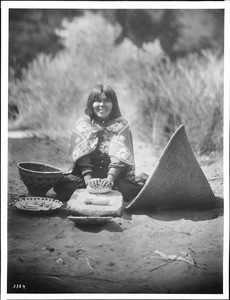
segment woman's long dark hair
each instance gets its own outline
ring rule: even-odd
[[[89,115],[91,122],[94,120],[95,120],[96,117],[94,113],[93,106],[94,101],[99,98],[100,94],[104,92],[107,98],[109,98],[111,101],[113,106],[112,109],[111,113],[109,117],[111,119],[115,119],[121,116],[121,112],[120,111],[116,94],[112,88],[107,85],[104,85],[100,84],[94,87],[89,95],[85,111],[86,114]]]

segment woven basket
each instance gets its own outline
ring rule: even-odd
[[[140,192],[136,197],[126,208],[127,210],[150,211],[156,208],[162,207],[169,208],[186,208],[190,207],[201,208],[211,208],[216,207],[217,202],[212,190],[193,152],[185,131],[184,125],[181,125],[175,132],[166,146],[159,160],[155,169]]]
[[[17,164],[19,171],[20,176],[23,182],[27,188],[30,195],[37,196],[45,196],[49,189],[51,189],[55,184],[62,174],[63,170],[50,165],[44,163],[32,162],[21,162]]]

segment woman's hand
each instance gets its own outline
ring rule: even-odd
[[[100,183],[101,179],[99,178],[93,178],[87,181],[87,185],[88,185],[92,188],[97,188]]]
[[[88,185],[92,188],[97,188],[99,186],[104,188],[109,187],[111,187],[112,189],[114,182],[114,177],[112,175],[108,175],[107,178],[102,178],[104,179],[98,178],[89,178],[86,183],[86,185]]]
[[[106,187],[113,187],[114,181],[114,180],[113,176],[109,175],[107,176],[109,177],[101,179],[101,186],[105,188]]]

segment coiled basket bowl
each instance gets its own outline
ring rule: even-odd
[[[21,162],[17,164],[20,176],[23,182],[27,188],[30,195],[33,196],[45,196],[48,191],[49,190],[53,187],[63,173],[63,169],[58,168],[44,163],[32,162]]]

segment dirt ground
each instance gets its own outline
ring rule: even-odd
[[[131,215],[125,212],[121,218],[115,218],[111,221],[103,225],[93,226],[76,226],[72,221],[67,219],[68,211],[64,208],[51,214],[39,215],[21,212],[12,205],[12,201],[23,195],[27,195],[27,190],[19,177],[17,163],[21,161],[34,161],[47,163],[65,169],[69,167],[68,152],[68,139],[58,138],[54,140],[47,138],[41,138],[9,138],[8,151],[9,155],[8,160],[8,205],[8,293],[27,293],[62,294],[75,293],[81,298],[81,294],[151,294],[155,295],[160,294],[222,294],[223,274],[223,207],[204,211],[188,210],[160,210],[151,212],[147,215]],[[223,199],[223,164],[222,157],[214,156],[200,157],[198,160],[216,196]],[[157,155],[149,145],[134,141],[136,157],[137,173],[141,171],[151,174],[158,159]],[[153,251],[157,250],[169,255],[180,255],[185,252],[190,254],[196,265],[190,264],[184,261],[164,261]]]

